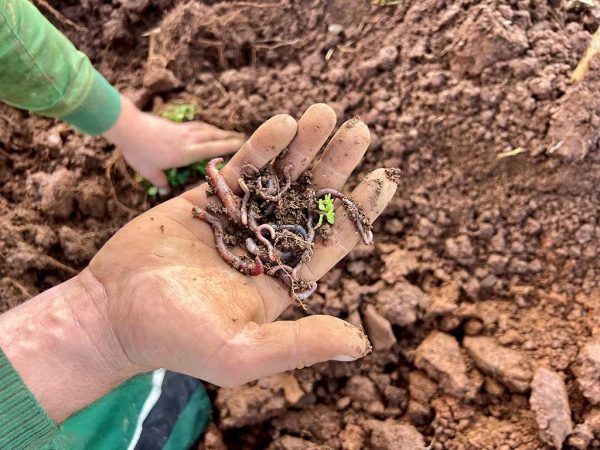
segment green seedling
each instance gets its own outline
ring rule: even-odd
[[[170,104],[166,106],[164,110],[160,114],[160,116],[167,119],[177,123],[194,120],[197,111],[196,109],[196,105],[191,103],[185,103],[183,104]]]
[[[333,225],[335,221],[335,213],[334,209],[333,200],[330,194],[326,194],[324,198],[318,200],[319,215],[319,220],[317,226],[319,228],[322,224],[324,219],[326,219],[328,223]]]

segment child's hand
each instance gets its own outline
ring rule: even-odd
[[[125,97],[121,96],[122,110],[118,120],[114,126],[104,134],[105,138],[114,144],[122,151],[124,158],[131,167],[159,188],[168,188],[169,186],[164,170],[175,167],[182,167],[204,159],[231,154],[240,148],[244,141],[244,136],[239,133],[223,130],[208,124],[200,122],[175,123],[170,121],[138,110],[132,102]]]

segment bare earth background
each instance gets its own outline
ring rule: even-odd
[[[368,1],[182,2],[170,0],[49,1],[80,30],[40,9],[92,59],[98,69],[148,111],[167,101],[193,99],[200,104],[200,120],[248,133],[272,114],[285,112],[297,117],[313,102],[328,102],[336,109],[340,123],[357,113],[372,129],[372,145],[353,181],[379,166],[399,166],[404,172],[398,195],[375,226],[376,246],[358,248],[328,275],[310,302],[310,312],[333,314],[366,327],[376,351],[355,364],[326,363],[235,389],[210,389],[215,401],[214,423],[199,448],[210,449],[414,449],[428,445],[435,435],[434,449],[537,449],[560,448],[600,449],[600,398],[599,255],[600,133],[600,64],[594,63],[581,83],[568,80],[600,22],[600,7],[587,8],[556,0],[406,1],[394,6],[375,6]],[[0,106],[0,261],[0,309],[5,310],[77,273],[118,228],[151,205],[143,190],[134,187],[120,164],[109,163],[110,149],[103,140],[81,136],[64,124]],[[285,318],[302,316],[300,309],[289,309]],[[141,34],[160,26],[150,39]]]

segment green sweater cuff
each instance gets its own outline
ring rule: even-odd
[[[82,103],[76,108],[68,114],[59,118],[69,123],[79,130],[90,135],[98,135],[102,134],[108,130],[116,123],[121,111],[121,102],[119,93],[100,73],[94,70],[94,77],[86,96]]]
[[[0,449],[37,449],[49,441],[57,430],[56,426],[32,394],[1,350],[0,351]]]

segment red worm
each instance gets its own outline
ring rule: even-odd
[[[363,216],[358,208],[351,199],[337,190],[326,188],[327,189],[322,189],[317,193],[317,197],[320,198],[328,194],[335,198],[341,200],[345,208],[351,212],[352,214],[355,225],[364,244],[367,245],[373,244],[373,234],[369,227],[366,231],[361,219]]]
[[[238,178],[238,183],[241,189],[243,190],[244,194],[240,211],[240,215],[241,221],[243,225],[248,225],[248,207],[247,207],[250,196],[250,191],[248,187],[242,178]]]
[[[221,202],[225,209],[229,218],[238,223],[241,221],[240,213],[239,200],[234,194],[219,171],[218,165],[225,160],[222,158],[214,158],[207,163],[206,170],[206,178],[210,186]]]
[[[219,219],[203,209],[195,206],[192,210],[192,216],[207,223],[212,227],[216,245],[216,249],[225,262],[226,262],[244,275],[257,276],[264,273],[264,266],[258,256],[256,258],[253,262],[246,261],[231,252],[225,245],[223,227]]]

